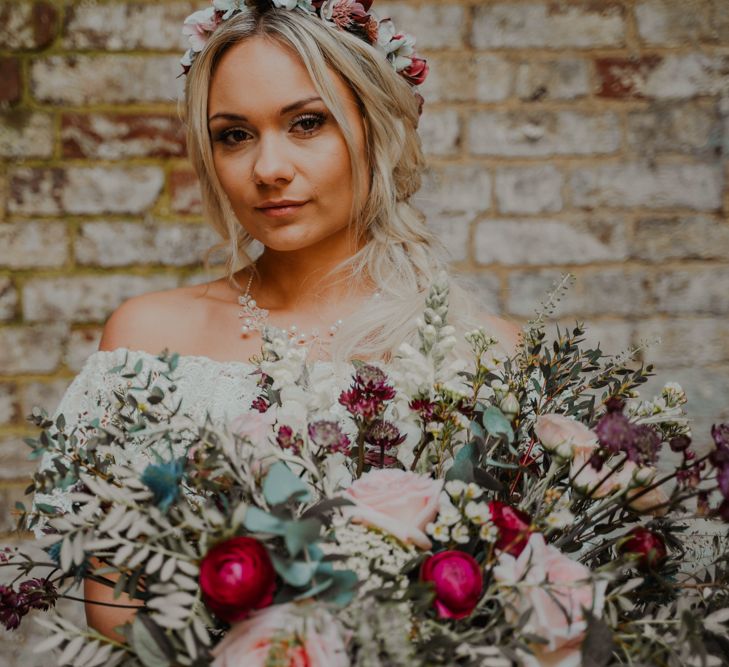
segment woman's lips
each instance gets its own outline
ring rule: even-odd
[[[309,202],[305,202],[297,205],[289,205],[272,207],[260,208],[258,210],[265,215],[269,217],[284,217],[296,213]]]

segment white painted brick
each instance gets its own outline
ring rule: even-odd
[[[715,56],[703,53],[692,54],[673,54],[665,56],[655,68],[648,72],[641,91],[646,97],[659,99],[676,98],[687,98],[703,95],[712,95],[718,93],[726,87],[726,74],[729,63],[729,57]]]
[[[180,55],[161,56],[115,55],[90,56],[84,55],[70,56],[57,55],[36,59],[31,66],[31,88],[34,98],[41,102],[52,104],[65,104],[77,106],[96,104],[122,104],[142,102],[157,102],[176,103],[182,96],[184,77],[176,78],[182,71],[179,61]]]
[[[633,239],[631,243],[631,255],[637,258],[656,262],[673,259],[712,259],[725,260],[729,255],[729,226],[725,219],[701,215],[664,218],[650,218],[640,219],[635,223]]]
[[[710,155],[722,147],[723,136],[720,118],[715,109],[691,103],[662,102],[652,104],[648,110],[628,113],[627,139],[632,149],[642,155],[670,152],[677,152],[698,155]]]
[[[446,247],[451,261],[459,262],[468,259],[468,245],[471,222],[473,218],[472,214],[466,214],[439,212],[428,216],[427,223],[428,228],[433,230]]]
[[[537,220],[480,220],[476,227],[474,243],[476,260],[479,264],[528,265],[562,265],[585,264],[601,261],[614,261],[627,257],[627,246],[623,222],[616,220],[596,220],[591,223],[583,221]]]
[[[513,76],[513,65],[503,58],[489,55],[464,56],[465,55],[440,55],[429,57],[430,72],[424,84],[420,87],[426,103],[446,101],[454,102],[476,100],[486,102],[494,102],[506,99],[510,93]]]
[[[179,279],[173,275],[164,275],[142,276],[118,274],[105,274],[103,275],[82,275],[54,278],[35,278],[28,281],[23,288],[23,314],[25,321],[50,321],[61,320],[69,322],[102,322],[126,299],[147,292],[176,287]]]
[[[696,43],[710,35],[711,31],[708,3],[704,0],[650,0],[641,2],[635,7],[635,15],[641,40],[648,44],[666,46],[683,46],[687,43]]]
[[[189,47],[188,38],[182,35],[181,27],[186,17],[200,7],[198,2],[176,2],[164,4],[153,4],[122,2],[103,4],[96,2],[82,2],[68,7],[64,28],[63,47],[69,49],[87,49],[111,51],[126,50],[168,50],[183,51]]]
[[[136,264],[160,264],[176,266],[195,264],[201,261],[203,252],[219,240],[217,233],[209,226],[194,223],[186,224],[118,222],[89,222],[81,225],[75,244],[75,257],[80,264],[107,267],[124,266]]]
[[[53,126],[52,117],[48,114],[37,112],[30,112],[24,110],[10,112],[0,115],[0,158],[20,160],[30,158],[50,158],[53,151]]]
[[[24,215],[93,214],[116,213],[142,213],[154,204],[164,185],[164,174],[161,168],[152,166],[136,166],[132,167],[100,167],[36,168],[18,168],[11,173],[9,209],[11,213]]]
[[[575,317],[582,318],[625,315],[642,316],[651,306],[649,274],[643,270],[629,270],[621,268],[580,271],[576,282],[560,302],[555,312],[555,316],[560,318]],[[560,280],[560,272],[552,270],[513,272],[509,277],[509,287],[507,301],[507,311],[517,315],[531,317],[551,291],[551,286]]]
[[[380,18],[390,16],[398,29],[415,36],[416,40],[416,48],[419,53],[424,49],[461,48],[463,45],[464,6],[436,3],[426,4],[415,7],[401,2],[378,2],[375,10]]]
[[[652,165],[646,162],[579,167],[573,171],[570,181],[573,203],[578,206],[590,208],[599,206],[665,208],[673,206],[681,206],[698,210],[712,210],[721,207],[723,187],[723,174],[720,164],[668,164]]]
[[[524,62],[520,63],[516,69],[515,92],[521,100],[530,101],[548,99],[575,99],[589,94],[591,90],[589,68],[586,60],[572,58],[561,58],[557,60]]]
[[[497,170],[495,180],[495,192],[498,210],[503,213],[531,213],[554,212],[561,211],[563,204],[561,191],[564,184],[564,177],[560,170],[550,165],[542,165],[534,167],[506,168]]]
[[[422,189],[414,196],[414,203],[419,208],[429,217],[437,213],[470,213],[475,214],[489,210],[491,203],[491,177],[487,170],[479,165],[449,165],[440,167],[434,167],[427,169],[424,175]]]
[[[0,424],[7,424],[20,420],[21,411],[17,384],[3,381],[0,385]]]
[[[661,343],[648,348],[643,355],[646,360],[660,367],[667,366],[677,367],[702,364],[706,365],[718,363],[729,362],[729,322],[724,318],[669,318],[665,319],[651,318],[637,323],[636,334],[638,339],[653,340],[660,338]]]
[[[15,269],[41,267],[61,267],[68,257],[66,225],[62,222],[28,221],[24,222],[8,223],[0,225],[0,266]]]
[[[724,266],[690,269],[676,269],[672,271],[659,271],[655,277],[652,291],[655,304],[655,312],[671,314],[698,314],[725,315],[729,314],[729,268]]]
[[[585,7],[554,3],[502,3],[476,6],[473,25],[472,40],[476,48],[523,48],[527,47],[566,48],[593,48],[601,46],[619,46],[624,43],[625,25],[622,8],[614,3],[593,3]]]
[[[21,327],[0,327],[0,374],[41,373],[50,373],[56,370],[60,360],[63,343],[68,334],[68,325],[63,322],[53,322],[45,324]]]
[[[12,320],[16,315],[18,300],[18,296],[17,291],[10,277],[2,276],[0,279],[0,320]]]
[[[446,156],[457,153],[461,140],[460,120],[457,111],[450,109],[434,111],[429,110],[427,104],[418,126],[418,132],[421,138],[424,152],[431,155]]]
[[[90,355],[98,349],[102,335],[102,328],[85,328],[72,331],[69,336],[63,360],[64,364],[72,371],[79,372]]]
[[[608,154],[618,151],[620,145],[620,128],[617,116],[612,113],[588,115],[570,111],[554,112],[550,111],[530,112],[498,112],[484,111],[470,114],[468,128],[468,146],[473,155],[528,156]]]

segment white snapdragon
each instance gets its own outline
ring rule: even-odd
[[[467,489],[466,483],[460,480],[451,480],[446,482],[444,487],[446,491],[453,500],[458,500]]]
[[[473,500],[481,497],[483,493],[483,489],[478,485],[472,482],[469,482],[464,492],[464,497],[468,500]]]

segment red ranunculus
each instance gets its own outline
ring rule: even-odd
[[[269,606],[272,602],[275,589],[275,572],[268,552],[258,540],[248,537],[235,537],[218,544],[208,551],[201,563],[199,581],[205,603],[216,616],[230,623],[242,620],[253,610]]]
[[[660,565],[666,558],[667,552],[664,540],[661,536],[646,529],[641,527],[636,527],[627,534],[627,540],[623,542],[620,548],[620,553],[638,556],[637,561],[638,566],[644,569],[652,569]]]
[[[424,82],[429,72],[429,67],[425,59],[414,56],[410,65],[401,71],[401,73],[408,81],[412,85],[419,85]]]
[[[499,537],[495,544],[496,548],[504,551],[515,557],[519,556],[527,544],[531,533],[531,518],[526,513],[500,501],[493,500],[488,504],[491,515],[491,520],[499,531]]]
[[[477,604],[482,592],[483,581],[480,566],[473,557],[463,552],[455,550],[450,550],[436,553],[425,560],[421,568],[421,580],[434,582],[436,596],[434,604],[439,617],[458,619],[466,617],[471,613]]]

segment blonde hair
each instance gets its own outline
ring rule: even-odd
[[[207,108],[210,83],[217,64],[228,48],[252,36],[266,36],[293,50],[304,64],[318,92],[339,125],[347,145],[352,166],[353,196],[352,224],[354,238],[365,240],[362,248],[327,273],[351,285],[367,275],[381,291],[376,307],[365,307],[348,317],[331,342],[329,352],[334,363],[345,363],[353,358],[387,360],[403,341],[413,342],[416,336],[415,318],[421,313],[432,278],[447,265],[447,253],[442,243],[425,224],[424,216],[409,202],[420,186],[424,160],[417,128],[419,116],[418,101],[408,83],[398,74],[380,52],[355,35],[329,27],[325,23],[302,12],[282,9],[257,10],[252,8],[224,22],[210,38],[203,51],[198,54],[187,76],[185,95],[188,153],[200,181],[204,216],[224,240],[205,253],[206,269],[212,253],[223,248],[227,277],[232,287],[242,290],[233,273],[254,263],[249,251],[254,241],[235,215],[216,174],[207,122]],[[349,86],[360,107],[364,122],[370,185],[369,194],[363,202],[361,165],[355,150],[354,137],[326,67],[335,71]],[[471,297],[451,279],[451,305],[448,321],[462,332],[478,324]]]

